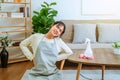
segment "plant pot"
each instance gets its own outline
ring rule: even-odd
[[[7,68],[8,63],[8,59],[9,55],[8,52],[4,46],[0,54],[1,60],[1,67],[3,68]]]
[[[114,48],[114,53],[116,54],[120,54],[120,49]]]

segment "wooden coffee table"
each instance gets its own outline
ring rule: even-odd
[[[93,50],[93,54],[95,55],[95,59],[91,60],[85,59],[80,59],[78,56],[79,54],[84,52],[84,50],[73,50],[74,54],[72,54],[72,55],[68,57],[68,60],[75,63],[78,63],[77,71],[76,80],[79,80],[80,75],[80,71],[82,67],[82,64],[96,65],[100,65],[102,68],[101,67],[102,71],[102,80],[104,80],[104,74],[105,66],[110,65],[110,66],[119,65],[120,67],[120,55],[114,54],[112,49],[104,48],[93,48],[95,49],[91,49]]]

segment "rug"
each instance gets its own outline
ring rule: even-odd
[[[80,78],[79,80],[103,80],[101,79],[102,77],[102,71],[100,70],[81,70],[80,73],[81,71]],[[105,70],[104,79],[105,80],[120,80],[120,70]],[[77,70],[61,70],[62,76],[62,80],[76,80],[76,76]],[[28,80],[28,74],[30,70],[27,70],[25,73],[25,74],[22,78],[21,80]]]
[[[100,70],[81,70],[81,72],[80,79],[78,80],[103,80],[101,79],[102,77],[102,71]],[[120,70],[105,70],[104,79],[105,80],[120,80]],[[61,73],[62,71],[62,76],[63,80],[76,80],[76,76],[77,70],[62,70]]]

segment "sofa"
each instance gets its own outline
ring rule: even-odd
[[[62,38],[71,49],[85,49],[86,45],[84,43],[85,39],[88,38],[91,40],[91,47],[94,48],[112,48],[112,44],[113,42],[117,42],[120,41],[120,20],[61,20],[65,23],[66,27],[66,30],[64,34],[63,34],[61,38]]]

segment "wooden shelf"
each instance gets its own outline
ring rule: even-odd
[[[0,10],[1,16],[0,18],[1,22],[0,27],[1,31],[0,32],[3,32],[3,35],[5,31],[6,32],[11,35],[8,35],[9,38],[14,38],[12,42],[19,41],[23,41],[21,40],[25,39],[32,34],[32,19],[31,0],[29,0],[29,2],[25,0],[27,2],[4,2],[0,4],[4,4],[2,6],[6,5],[10,5],[10,8],[9,6],[5,6],[7,8],[2,8],[1,12]],[[9,46],[8,53],[10,50],[10,52],[15,54],[19,54],[18,51],[18,49],[20,53],[22,53],[22,49],[21,51],[19,46]],[[25,58],[19,58],[15,57],[14,59],[9,59],[8,63],[12,63],[24,61],[27,61],[28,59],[24,57]],[[21,12],[25,14],[24,15],[19,17],[20,16],[16,17],[11,17],[11,13],[21,13]],[[20,11],[20,7],[24,7],[25,8],[21,11]],[[13,9],[14,6],[14,10],[13,11],[9,9]],[[20,4],[21,6],[18,5]],[[11,6],[12,4],[12,8]],[[7,13],[7,17],[6,15]],[[14,5],[15,4],[17,5]],[[17,40],[14,40],[15,39]]]
[[[13,63],[25,61],[30,61],[26,58],[24,57],[22,58],[14,59],[10,59],[8,60],[8,64]]]
[[[0,26],[0,28],[24,28],[26,26]]]
[[[4,32],[11,33],[18,33],[22,32],[20,33],[30,32],[27,30],[23,30],[19,31],[3,31],[4,34]]]
[[[15,48],[19,48],[21,46],[10,46],[7,48],[12,48],[10,47]]]
[[[9,46],[6,48],[20,48],[20,46]],[[2,48],[1,45],[0,48]]]
[[[6,19],[10,18],[11,19],[22,19],[31,18],[29,17],[0,17],[1,18],[5,18],[3,19],[7,18]],[[1,11],[0,13],[2,13]]]
[[[28,2],[4,2],[1,4],[31,4]]]

